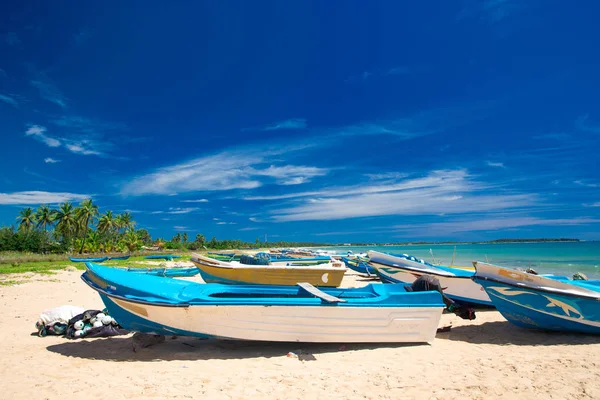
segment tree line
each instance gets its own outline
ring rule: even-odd
[[[118,214],[110,210],[100,214],[97,205],[90,199],[85,199],[77,206],[70,202],[61,203],[54,209],[47,205],[41,205],[36,209],[28,207],[21,210],[16,219],[16,225],[0,228],[0,251],[14,251],[40,253],[109,253],[138,251],[144,246],[173,250],[188,250],[209,249],[214,250],[243,249],[265,247],[267,243],[262,243],[258,238],[252,243],[239,240],[218,240],[214,237],[208,242],[203,234],[196,234],[192,241],[186,232],[177,233],[169,240],[160,237],[154,240],[147,229],[136,229],[136,223],[129,212]],[[271,242],[267,244],[273,247],[307,247],[320,246],[316,243],[294,242]]]

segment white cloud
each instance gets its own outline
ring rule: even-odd
[[[266,183],[276,183],[282,185],[298,184],[302,182],[308,182],[313,177],[325,175],[328,171],[324,169],[306,166],[284,165],[275,165],[265,166],[266,160],[277,154],[285,153],[285,150],[253,149],[242,149],[222,152],[214,155],[201,157],[194,160],[158,169],[153,172],[137,177],[124,184],[121,193],[127,195],[133,195],[185,193],[203,191],[219,191],[237,189],[255,189]]]
[[[48,136],[44,133],[48,130],[44,126],[36,125],[32,125],[26,130],[25,135],[27,136],[31,136],[44,143],[50,147],[57,147],[61,146],[61,142],[57,139]]]
[[[583,206],[586,207],[600,207],[600,202],[596,202],[592,203],[584,203]]]
[[[174,226],[173,229],[178,230],[178,231],[190,229],[186,226]]]
[[[600,223],[600,219],[584,218],[545,219],[534,217],[517,217],[495,218],[485,217],[476,220],[466,221],[457,221],[412,225],[401,225],[392,227],[401,230],[408,230],[416,232],[423,236],[433,236],[463,232],[480,231],[490,231],[517,228],[528,226],[570,226],[587,225]]]
[[[0,94],[0,101],[2,101],[13,106],[18,108],[19,105],[16,99],[12,97],[5,95]]]
[[[94,149],[92,144],[88,141],[82,141],[80,142],[72,142],[66,144],[66,148],[70,151],[76,154],[87,155],[102,155],[103,153],[98,150]]]
[[[195,200],[184,200],[181,202],[190,203],[206,203],[210,201],[207,199],[197,199]]]
[[[577,180],[573,182],[575,184],[586,187],[595,188],[599,186],[598,184],[594,183],[588,183],[581,180]]]
[[[257,230],[260,228],[254,227],[247,227],[239,229],[239,231],[250,231]]]
[[[486,164],[491,167],[501,168],[505,168],[505,167],[504,163],[500,162],[497,162],[487,161]]]
[[[11,204],[18,205],[50,204],[54,204],[69,201],[78,201],[86,199],[90,197],[89,195],[60,192],[30,191],[22,191],[24,192],[0,193],[0,204],[5,205]]]
[[[213,218],[213,221],[218,221],[221,219],[217,218]]]
[[[185,214],[193,212],[199,210],[199,208],[191,207],[187,208],[170,208],[168,209],[170,210],[165,213],[172,214]]]
[[[51,164],[60,162],[62,160],[59,160],[48,157],[49,158],[45,158],[44,161],[46,163],[51,163]]]
[[[596,134],[600,134],[600,126],[596,126],[588,124],[587,120],[588,122],[589,115],[585,115],[581,116],[577,119],[575,124],[577,129],[584,132],[592,133]]]
[[[234,225],[238,223],[233,222],[229,222],[221,221],[216,223],[218,224],[216,225]]]
[[[318,197],[312,196],[296,205],[275,210],[272,217],[276,222],[311,220],[328,220],[387,215],[423,215],[456,214],[480,211],[498,210],[530,206],[536,202],[535,196],[527,194],[488,194],[485,190],[487,185],[473,181],[465,170],[443,170],[431,172],[427,177],[409,179],[392,184],[388,183],[379,185],[361,186],[346,188],[331,188],[320,191]]]
[[[67,99],[60,91],[55,85],[47,81],[37,80],[30,81],[31,86],[37,88],[42,98],[59,106],[64,109],[68,108],[67,107]]]
[[[286,129],[290,130],[291,129],[305,129],[307,125],[306,119],[298,118],[293,118],[295,119],[290,119],[272,124],[267,126],[262,129],[268,131]]]

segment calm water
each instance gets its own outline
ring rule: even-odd
[[[538,273],[550,273],[570,276],[576,272],[583,272],[591,279],[600,279],[600,242],[565,242],[561,243],[522,243],[488,244],[431,245],[425,245],[369,247],[348,246],[331,248],[327,248],[328,251],[334,249],[342,252],[350,250],[355,253],[373,250],[389,253],[406,253],[423,259],[429,262],[433,260],[430,251],[431,250],[436,261],[443,265],[449,265],[456,246],[456,254],[454,265],[471,266],[473,261],[479,260],[486,261],[486,256],[489,263],[507,267],[535,268]]]

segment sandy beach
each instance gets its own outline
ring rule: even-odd
[[[103,305],[98,295],[80,280],[81,271],[60,271],[52,275],[2,276],[3,281],[23,282],[12,286],[0,286],[0,318],[2,325],[0,345],[1,362],[0,399],[62,399],[66,398],[157,399],[184,398],[236,399],[263,398],[299,399],[321,398],[360,399],[458,399],[521,398],[600,399],[600,337],[526,331],[511,325],[496,311],[478,311],[476,321],[464,321],[453,315],[444,315],[440,326],[452,325],[451,332],[439,333],[433,345],[308,344],[202,340],[191,338],[167,338],[165,343],[133,352],[131,335],[105,339],[69,340],[62,337],[37,337],[34,324],[43,309],[69,304],[91,309],[102,309]],[[363,279],[348,272],[344,282],[345,286],[366,284]],[[299,358],[286,357],[288,352],[297,353]]]

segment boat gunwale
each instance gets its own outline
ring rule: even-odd
[[[597,296],[589,295],[591,294],[569,292],[561,289],[548,287],[536,287],[520,282],[508,282],[504,280],[494,278],[486,276],[480,276],[474,275],[473,281],[482,280],[493,282],[510,286],[521,289],[528,289],[532,291],[537,291],[567,296],[578,298],[584,298],[588,300],[593,300],[600,301],[600,292]]]
[[[473,276],[465,276],[455,275],[449,272],[436,268],[436,270],[442,271],[445,273],[438,273],[434,270],[430,271],[412,267],[408,267],[404,266],[383,264],[382,263],[370,260],[368,264],[376,269],[380,268],[379,266],[387,267],[396,269],[400,270],[404,270],[421,274],[422,275],[429,275],[438,276],[446,278],[469,279],[473,280]],[[406,261],[411,261],[410,259]]]
[[[216,263],[211,262],[207,260],[206,262],[201,258],[192,257],[190,260],[197,268],[201,268],[198,265],[209,267],[233,270],[238,269],[273,269],[296,270],[300,270],[305,271],[309,270],[314,271],[321,271],[325,272],[340,271],[345,272],[348,268],[344,266],[335,267],[331,263],[327,263],[312,265],[259,265],[235,264],[218,260],[214,260]]]

